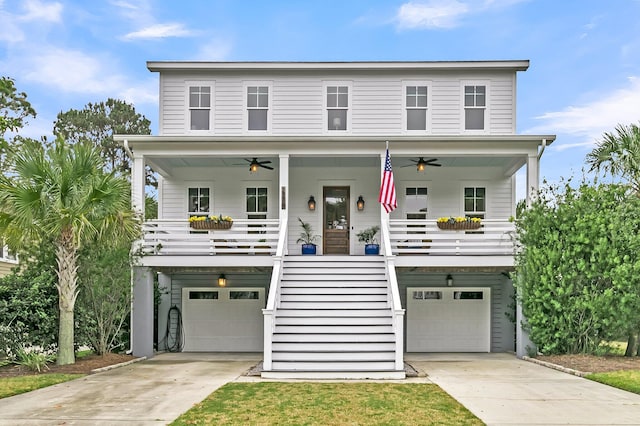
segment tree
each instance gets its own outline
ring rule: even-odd
[[[617,185],[603,185],[591,186],[583,183],[576,189],[567,181],[564,185],[543,187],[538,197],[517,221],[517,234],[521,249],[516,257],[516,284],[519,288],[524,314],[527,318],[532,341],[545,353],[574,353],[595,351],[601,342],[623,335],[640,324],[640,242],[640,198],[630,195],[628,187]]]
[[[626,126],[619,124],[613,133],[606,132],[595,148],[586,156],[586,161],[591,167],[591,171],[603,172],[622,179],[633,189],[636,195],[640,197],[640,126],[633,124]],[[640,355],[640,344],[638,346],[640,323],[633,331],[629,331],[628,342],[625,354],[627,356]]]
[[[0,77],[0,160],[4,161],[9,142],[5,138],[6,131],[15,132],[24,126],[28,117],[35,118],[36,113],[27,99],[27,95],[23,92],[18,92],[13,79],[6,77]]]
[[[54,134],[70,143],[90,142],[99,147],[108,171],[115,171],[120,174],[128,176],[130,172],[130,160],[123,146],[115,142],[113,138],[113,134],[151,134],[150,121],[142,115],[136,112],[134,106],[123,101],[110,98],[105,102],[95,103],[89,103],[81,110],[72,109],[66,112],[59,113],[54,124]],[[156,187],[157,181],[151,169],[147,167],[147,184]]]
[[[78,143],[72,146],[59,138],[52,147],[45,150],[42,146],[34,144],[11,155],[10,169],[11,177],[0,176],[0,234],[10,248],[16,250],[53,240],[55,249],[57,281],[56,286],[59,298],[59,323],[57,363],[61,365],[74,363],[74,307],[79,290],[78,283],[78,251],[89,241],[98,241],[106,244],[123,239],[133,239],[138,231],[138,222],[130,208],[129,184],[125,178],[117,176],[114,172],[105,172],[103,161],[98,150],[90,144]]]
[[[591,171],[601,171],[609,174],[615,177],[619,177],[627,181],[637,194],[640,195],[640,126],[633,124],[628,126],[618,125],[613,133],[606,132],[595,148],[587,155],[586,161],[591,167]]]

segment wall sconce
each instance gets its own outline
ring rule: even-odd
[[[453,285],[453,278],[451,274],[448,274],[446,277],[446,283],[448,287],[452,287]]]
[[[358,211],[362,211],[364,210],[365,202],[362,196],[360,195],[357,200],[356,205],[357,205],[357,209]]]
[[[314,196],[310,196],[308,202],[308,209],[311,211],[315,211],[316,207],[316,202],[314,198]]]
[[[220,275],[217,280],[217,285],[220,287],[226,287],[227,281],[227,280],[224,274],[220,274]]]

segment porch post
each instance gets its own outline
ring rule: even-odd
[[[131,324],[131,347],[133,355],[137,357],[151,357],[154,355],[153,344],[153,317],[154,305],[153,272],[151,268],[146,267],[134,266],[132,272],[132,301]]]
[[[132,175],[132,185],[131,189],[132,193],[132,206],[133,210],[144,218],[145,208],[145,163],[143,155],[134,154],[133,158]]]
[[[289,205],[289,154],[280,154],[279,159],[279,223],[282,224],[285,217],[288,217]],[[288,249],[285,243],[284,255],[288,254]]]
[[[530,206],[536,196],[537,192],[539,188],[539,161],[537,153],[529,154],[527,161],[526,198],[527,206]]]

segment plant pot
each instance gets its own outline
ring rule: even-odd
[[[190,227],[193,229],[199,229],[216,230],[214,229],[223,230],[230,229],[234,223],[229,221],[217,222],[205,220],[203,221],[198,221],[190,222]]]
[[[471,222],[465,221],[463,222],[437,222],[437,227],[442,230],[472,230],[479,229],[482,223],[478,222]]]
[[[379,255],[379,253],[380,249],[379,244],[366,244],[365,247],[365,255]]]
[[[314,244],[302,244],[302,255],[316,255],[316,245]]]

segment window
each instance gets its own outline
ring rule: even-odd
[[[259,292],[257,291],[230,291],[229,295],[229,299],[232,300],[259,300]]]
[[[247,100],[248,122],[248,130],[257,130],[266,131],[268,127],[269,91],[268,86],[247,86]]]
[[[189,187],[188,190],[188,210],[189,216],[201,215],[205,214],[209,214],[210,210],[210,188],[204,187]]]
[[[407,187],[405,190],[405,200],[404,204],[407,219],[426,219],[427,207],[427,187]]]
[[[328,125],[327,129],[330,131],[343,131],[347,130],[347,120],[349,100],[349,90],[348,86],[327,86],[327,97],[326,101]]]
[[[189,291],[189,299],[192,300],[216,300],[220,297],[218,297],[218,292],[216,291]]]
[[[268,208],[268,192],[266,187],[253,187],[249,188],[246,188],[246,211],[249,219],[266,219]]]
[[[471,217],[475,217],[483,219],[485,218],[486,208],[486,189],[483,187],[464,187],[464,207],[465,215]]]
[[[406,86],[406,129],[410,131],[423,131],[427,129],[427,100],[428,90],[427,86],[415,86]]]
[[[483,300],[484,292],[482,291],[455,291],[454,294],[454,300]]]
[[[482,85],[464,85],[464,96],[465,130],[484,130],[485,128],[486,91],[486,86]]]
[[[190,125],[190,130],[210,130],[211,100],[211,86],[201,86],[189,86],[189,103]]]

